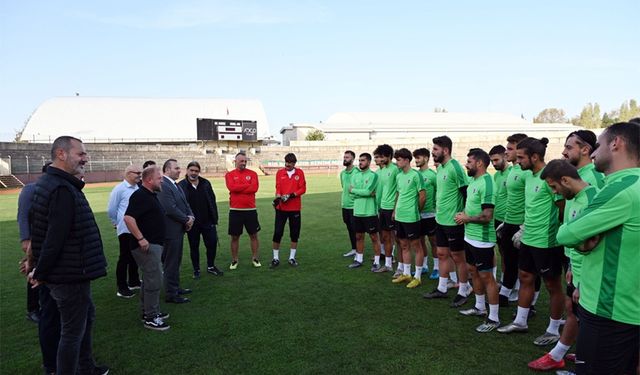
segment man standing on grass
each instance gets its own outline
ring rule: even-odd
[[[399,173],[399,169],[392,161],[394,153],[392,147],[386,143],[377,147],[374,151],[374,157],[379,160],[379,168],[376,173],[378,177],[378,184],[376,188],[376,198],[378,209],[381,238],[381,242],[385,250],[385,264],[374,271],[376,272],[388,272],[392,271],[392,264],[393,258],[392,251],[395,240],[395,222],[392,215],[395,206],[396,196],[396,177]]]
[[[35,268],[29,274],[29,278],[34,287],[46,283],[52,299],[56,302],[60,316],[59,325],[61,329],[56,362],[56,371],[60,374],[108,374],[109,368],[95,365],[92,350],[92,329],[95,318],[95,309],[91,294],[91,281],[106,275],[106,263],[100,233],[92,211],[82,189],[85,184],[78,177],[84,173],[84,166],[88,160],[84,145],[79,139],[68,136],[61,136],[53,142],[51,153],[52,163],[36,184],[32,208],[31,244],[34,257],[38,260]]]
[[[216,276],[222,276],[224,273],[215,266],[215,260],[217,252],[218,238],[217,232],[218,214],[216,199],[211,183],[206,179],[200,176],[201,167],[197,161],[192,161],[187,166],[187,178],[183,180],[178,184],[185,194],[190,207],[195,216],[195,220],[192,229],[187,233],[190,249],[190,256],[193,268],[193,278],[200,278],[200,255],[199,248],[201,235],[204,242],[206,250],[207,266],[207,272]]]
[[[342,219],[347,229],[351,246],[351,250],[343,254],[344,257],[353,257],[356,253],[356,242],[355,233],[352,225],[354,196],[349,192],[350,182],[354,172],[357,172],[357,168],[354,167],[353,163],[355,159],[355,153],[350,150],[344,151],[343,160],[343,165],[345,167],[340,174],[340,180],[342,191],[341,197]]]
[[[453,257],[455,264],[458,268],[459,286],[458,292],[451,305],[453,307],[458,307],[465,304],[472,289],[468,282],[468,274],[464,250],[464,225],[457,224],[455,220],[455,214],[463,210],[466,197],[467,177],[458,161],[451,157],[452,141],[448,136],[441,136],[433,139],[433,148],[432,153],[435,161],[440,163],[437,172],[436,205],[436,237],[440,269],[440,275],[437,288],[423,296],[428,299],[441,298],[447,298],[447,285],[449,274],[454,269],[449,269],[448,257]]]
[[[638,368],[640,337],[640,295],[637,290],[640,283],[640,257],[638,253],[638,240],[640,236],[640,123],[629,122],[614,124],[604,130],[598,139],[593,156],[596,170],[605,174],[605,185],[593,200],[575,220],[565,224],[559,229],[557,239],[562,245],[575,248],[583,253],[579,290],[579,307],[580,327],[577,341],[576,374],[633,374]]]
[[[141,306],[143,312],[142,317],[144,327],[153,330],[164,331],[171,327],[164,322],[170,315],[160,312],[159,303],[161,290],[163,281],[161,257],[163,252],[163,244],[165,240],[165,229],[164,210],[157,197],[157,192],[161,191],[163,178],[161,171],[157,166],[153,165],[144,169],[142,175],[142,187],[131,195],[128,206],[123,219],[136,244],[131,251],[133,256],[143,272],[143,281],[140,294]]]
[[[433,260],[433,270],[429,278],[433,280],[438,279],[439,275],[439,260],[437,256],[437,250],[435,234],[436,227],[435,214],[435,202],[437,178],[436,173],[428,166],[430,155],[429,149],[424,148],[420,148],[413,151],[413,155],[416,165],[419,169],[426,195],[426,201],[423,209],[420,213],[420,242],[424,252],[423,272],[428,272],[428,254],[426,238],[428,238]]]
[[[279,254],[280,244],[284,231],[284,227],[287,221],[289,221],[291,244],[288,263],[293,267],[297,267],[298,263],[296,257],[297,246],[301,228],[301,197],[306,191],[306,183],[304,172],[300,169],[295,167],[297,159],[294,153],[288,153],[285,157],[285,168],[278,170],[275,177],[276,181],[275,198],[273,202],[275,210],[275,219],[273,241],[273,258],[271,264],[271,268],[276,268],[279,264]]]
[[[493,176],[493,180],[495,189],[494,225],[496,230],[504,221],[507,204],[508,194],[506,186],[507,177],[512,169],[506,158],[506,150],[504,146],[500,145],[496,145],[488,152],[493,166],[496,171]],[[501,263],[501,275],[504,276],[505,268],[504,260]],[[503,250],[499,247],[501,259],[504,259]]]
[[[473,288],[475,295],[475,306],[469,309],[459,311],[464,316],[486,316],[485,299],[489,305],[489,315],[485,322],[477,327],[476,331],[482,333],[489,332],[500,326],[499,315],[498,287],[492,271],[494,266],[494,250],[496,238],[493,214],[495,203],[495,192],[493,179],[486,170],[490,162],[490,157],[485,151],[477,148],[469,150],[466,166],[468,174],[472,178],[467,189],[467,197],[464,211],[456,214],[455,219],[457,224],[465,224],[465,245],[466,257],[473,280]]]
[[[255,268],[262,267],[258,257],[259,245],[258,232],[261,230],[258,218],[255,199],[255,195],[259,188],[258,176],[256,172],[246,168],[247,158],[245,153],[239,152],[235,157],[235,169],[229,172],[225,176],[225,182],[230,195],[229,204],[230,208],[229,215],[229,225],[228,232],[231,237],[231,251],[232,261],[230,266],[230,270],[235,270],[238,266],[239,239],[244,227],[249,235],[252,254],[252,263]]]
[[[138,267],[131,253],[132,247],[136,242],[124,222],[124,215],[128,206],[130,197],[138,188],[138,184],[141,180],[141,172],[138,166],[128,165],[124,172],[124,181],[114,187],[110,194],[107,209],[108,216],[117,233],[119,244],[119,256],[116,268],[117,296],[123,298],[131,298],[136,294],[130,289],[136,289],[140,288],[140,278],[138,272]]]
[[[364,234],[368,233],[372,241],[374,252],[374,263],[371,270],[374,272],[380,268],[380,246],[378,233],[379,227],[377,212],[376,199],[375,197],[378,175],[370,170],[371,156],[369,153],[362,153],[359,157],[359,170],[354,173],[351,180],[349,190],[354,199],[354,210],[353,225],[356,236],[356,248],[357,252],[354,260],[348,267],[352,269],[361,267],[363,263],[364,241]]]
[[[163,173],[162,188],[159,192],[158,198],[165,211],[165,239],[162,256],[164,272],[165,302],[180,304],[190,302],[190,299],[182,296],[191,293],[190,289],[180,289],[180,266],[182,261],[184,233],[192,228],[195,218],[183,191],[176,182],[180,175],[180,167],[175,159],[168,159],[163,166]]]
[[[424,250],[420,243],[420,213],[425,205],[426,195],[421,176],[417,171],[411,168],[412,153],[407,149],[401,148],[395,152],[394,157],[397,161],[400,172],[396,176],[397,198],[392,217],[397,223],[397,237],[399,238],[402,252],[403,266],[403,275],[392,280],[393,283],[401,283],[408,282],[406,288],[415,288],[421,285],[421,276],[424,258]],[[415,253],[415,276],[411,278],[411,248]]]
[[[526,138],[517,144],[517,158],[522,170],[531,170],[531,175],[527,176],[525,183],[525,213],[523,229],[514,235],[514,242],[517,248],[519,241],[519,274],[520,286],[517,313],[513,322],[498,329],[500,333],[523,332],[529,331],[527,323],[530,307],[534,298],[534,288],[536,275],[542,278],[549,293],[550,299],[550,321],[545,333],[535,339],[533,344],[543,346],[554,343],[560,338],[559,330],[564,306],[564,298],[562,288],[561,277],[564,260],[564,249],[558,245],[556,238],[559,222],[564,206],[564,199],[554,193],[545,181],[540,178],[545,168],[544,160],[548,139]]]
[[[565,256],[569,259],[569,265],[566,275],[567,286],[565,299],[566,321],[560,338],[552,350],[536,360],[529,363],[528,367],[534,370],[547,371],[564,367],[564,357],[571,346],[575,341],[578,332],[577,305],[573,301],[574,293],[578,299],[580,294],[575,290],[580,284],[581,276],[582,254],[571,248],[564,247]],[[574,166],[565,160],[557,159],[549,162],[540,176],[556,194],[560,194],[565,198],[564,223],[568,223],[576,219],[591,202],[597,193],[598,189],[590,185],[580,178],[578,171]]]

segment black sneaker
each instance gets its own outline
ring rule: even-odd
[[[168,313],[160,312],[155,316],[157,317],[163,320],[163,321],[169,318],[170,316],[170,314]],[[146,318],[143,312],[141,315],[141,322],[145,323]]]
[[[110,370],[109,367],[103,365],[101,366],[95,366],[94,369],[91,374],[94,375],[106,375],[108,374]]]
[[[135,294],[134,292],[127,288],[128,289],[121,289],[117,291],[116,295],[119,297],[127,299],[131,298],[136,295]]]
[[[509,305],[509,296],[499,295],[499,307],[508,307]]]
[[[34,323],[39,323],[40,317],[40,315],[38,311],[28,311],[26,314],[26,319]]]
[[[459,307],[463,305],[467,302],[468,298],[468,297],[460,295],[461,294],[456,294],[456,295],[453,301],[450,306],[453,307]]]
[[[193,279],[199,279],[200,277],[200,270],[195,270],[193,273]]]
[[[211,266],[213,267],[207,267],[207,272],[216,276],[223,276],[224,274],[224,272],[220,270],[215,266]]]
[[[128,286],[130,290],[137,290],[141,289],[142,284],[140,282],[136,284],[131,284]]]
[[[288,260],[288,262],[291,266],[296,267],[299,265],[297,261],[295,260],[297,259],[292,258]]]
[[[353,269],[358,268],[362,266],[362,263],[354,260],[349,266],[348,264],[348,268],[350,269]]]
[[[423,298],[427,299],[431,299],[448,298],[448,294],[446,292],[442,292],[436,288],[434,290],[428,293],[423,294]]]
[[[163,321],[163,320],[158,317],[156,317],[149,319],[145,319],[144,324],[143,322],[144,327],[150,329],[159,331],[163,331],[167,330],[171,327]]]
[[[270,266],[270,268],[275,268],[279,266],[280,262],[278,259],[272,259]]]

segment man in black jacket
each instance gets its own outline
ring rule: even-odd
[[[91,333],[96,310],[92,301],[90,281],[106,275],[106,262],[99,230],[92,211],[82,191],[84,184],[79,178],[84,172],[84,166],[87,161],[87,154],[84,146],[80,140],[69,136],[61,136],[54,141],[51,152],[52,164],[36,184],[31,212],[32,216],[32,251],[37,261],[36,266],[29,276],[31,283],[35,286],[46,283],[59,310],[61,331],[57,354],[57,374],[106,374],[110,370],[106,367],[96,366],[93,358]]]
[[[191,259],[193,267],[193,277],[198,279],[200,275],[199,248],[201,234],[206,248],[207,264],[207,272],[217,276],[222,276],[224,273],[215,266],[215,261],[217,250],[217,233],[218,215],[215,195],[210,182],[206,179],[199,176],[201,169],[200,164],[196,161],[192,161],[187,166],[187,178],[183,180],[178,184],[184,192],[195,217],[195,221],[191,230],[187,234],[189,242]]]

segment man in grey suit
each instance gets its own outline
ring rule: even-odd
[[[191,209],[183,192],[176,182],[180,175],[180,167],[175,159],[168,159],[163,166],[163,172],[162,191],[158,193],[159,200],[166,212],[165,219],[165,239],[162,257],[164,270],[165,301],[169,303],[185,303],[191,301],[182,295],[191,293],[191,289],[183,289],[179,287],[180,265],[182,260],[183,248],[183,239],[185,231],[189,231],[194,223],[195,218]]]

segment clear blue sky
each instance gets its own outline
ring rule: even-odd
[[[529,120],[545,107],[563,107],[570,116],[576,115],[587,102],[599,102],[603,111],[618,108],[623,101],[640,96],[640,33],[637,26],[640,1],[392,1],[119,1],[0,1],[0,139],[9,140],[38,105],[50,97],[80,95],[87,96],[259,98],[263,103],[274,135],[289,122],[318,122],[339,111],[430,111],[439,106],[451,112],[494,111],[525,115]]]

